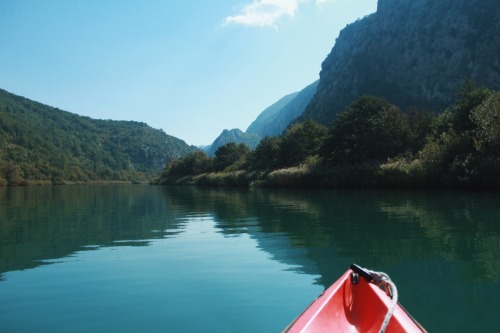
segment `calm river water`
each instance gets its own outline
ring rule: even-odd
[[[430,332],[459,332],[500,331],[500,193],[287,190],[247,189],[171,188],[137,185],[44,186],[45,187],[0,188],[0,332],[279,332],[354,262],[366,267],[387,272],[397,284],[401,303]]]

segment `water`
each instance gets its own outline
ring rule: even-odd
[[[317,296],[340,276],[352,262],[389,273],[398,286],[400,301],[411,314],[431,332],[500,331],[498,313],[500,294],[500,193],[360,191],[266,190],[187,188],[170,188],[135,185],[96,185],[13,188],[0,188],[0,332],[279,332]]]

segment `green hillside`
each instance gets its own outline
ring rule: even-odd
[[[154,129],[144,123],[127,121],[97,120],[63,111],[10,93],[0,88],[0,184],[27,184],[35,182],[48,183],[103,181],[145,181],[157,175],[172,158],[183,156],[197,149],[181,140],[168,135],[161,130]]]

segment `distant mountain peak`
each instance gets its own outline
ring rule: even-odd
[[[303,113],[310,100],[316,91],[318,81],[316,81],[300,91],[289,94],[281,98],[263,111],[259,115],[243,133],[240,129],[223,130],[217,139],[213,142],[211,146],[204,149],[210,156],[213,156],[218,148],[230,142],[239,143],[243,143],[251,148],[255,148],[262,138],[269,136],[279,136],[287,128],[289,124]]]
[[[218,148],[228,143],[233,142],[238,144],[242,143],[245,144],[251,148],[255,148],[261,139],[258,135],[250,133],[243,133],[240,129],[236,128],[231,130],[225,129],[222,132],[211,145],[207,152],[209,156],[214,156]]]

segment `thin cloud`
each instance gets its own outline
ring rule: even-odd
[[[276,27],[277,22],[282,18],[288,16],[293,17],[301,4],[314,2],[311,0],[253,0],[253,2],[243,7],[242,11],[237,15],[225,17],[222,26],[233,25],[231,24],[242,25],[252,27],[264,27],[268,26],[277,28]],[[321,8],[328,3],[333,3],[337,0],[314,0],[315,4]]]
[[[285,16],[293,17],[298,9],[298,4],[300,0],[254,0],[252,3],[245,6],[239,15],[229,16],[224,20],[223,26],[234,24],[248,26],[254,26],[258,27],[271,26],[275,27],[278,20]]]

